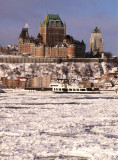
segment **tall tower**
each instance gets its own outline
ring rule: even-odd
[[[65,23],[64,25],[59,16],[60,15],[47,14],[42,24],[40,24],[40,34],[42,35],[44,44],[49,45],[47,46],[52,46],[57,44],[61,42],[63,42],[63,40],[66,34],[66,28]]]
[[[22,53],[26,51],[25,50],[24,44],[27,42],[29,42],[29,38],[28,27],[25,25],[24,29],[23,27],[19,37],[18,42],[18,51]]]
[[[96,27],[95,30],[94,28],[92,34],[91,32],[90,43],[90,52],[93,52],[96,48],[97,52],[98,50],[100,54],[101,53],[103,52],[103,40],[102,35],[100,30]]]

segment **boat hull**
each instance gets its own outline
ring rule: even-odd
[[[52,91],[55,93],[66,93],[70,94],[68,93],[73,94],[100,94],[100,91],[84,91],[86,92],[82,91],[76,92],[78,91],[74,92],[68,92],[64,91],[66,92],[62,91],[64,92],[58,91]]]

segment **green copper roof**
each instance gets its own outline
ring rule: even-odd
[[[47,26],[48,25],[50,20],[56,20],[61,21],[62,26],[63,24],[59,16],[60,15],[48,14],[47,14],[42,24],[39,25],[43,26],[41,25],[46,25]]]
[[[94,28],[92,33],[101,33],[100,28],[99,30],[96,26],[95,30]]]

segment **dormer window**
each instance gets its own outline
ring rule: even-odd
[[[51,20],[50,23],[51,25],[55,25],[55,21],[53,20]]]
[[[59,26],[60,25],[60,21],[56,21],[56,26]]]

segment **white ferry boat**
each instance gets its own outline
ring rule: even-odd
[[[100,93],[99,88],[88,88],[81,86],[83,85],[72,84],[62,83],[56,82],[54,82],[50,84],[50,88],[51,87],[53,92],[56,93],[75,93],[90,94],[95,94],[96,92],[96,94]]]

